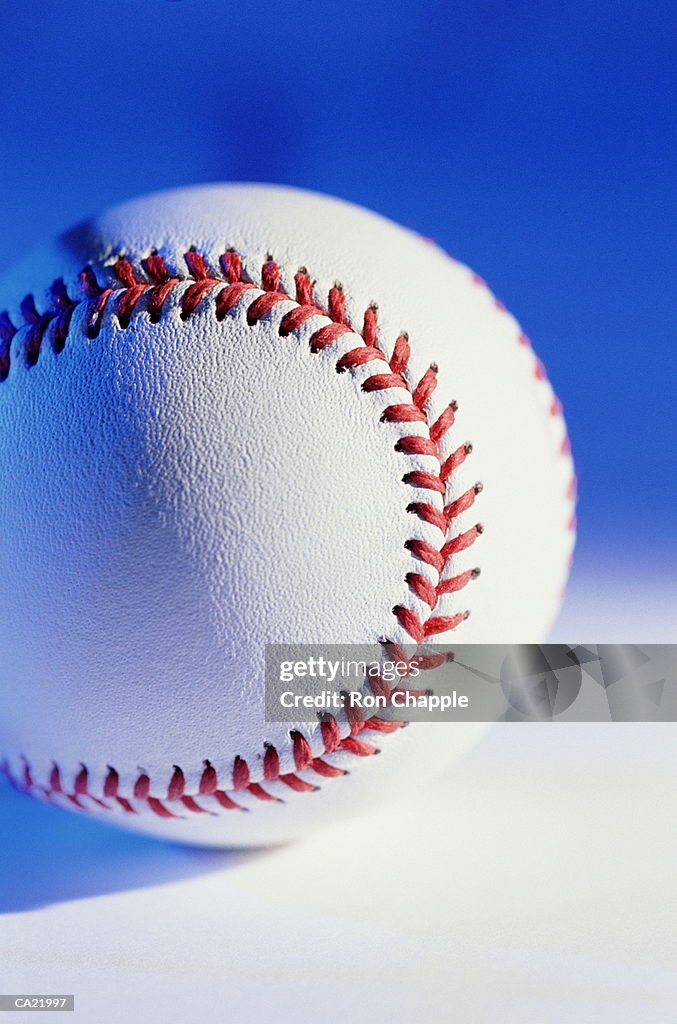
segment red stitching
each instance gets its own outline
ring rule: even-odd
[[[81,299],[70,298],[61,279],[51,285],[49,309],[39,314],[32,296],[26,296],[20,307],[23,323],[17,329],[7,313],[0,313],[0,381],[5,380],[10,370],[10,349],[18,329],[26,330],[21,346],[28,366],[34,365],[48,336],[55,352],[63,350],[75,308],[85,304],[85,332],[90,339],[96,338],[113,297],[120,328],[126,329],[143,304],[151,322],[158,322],[176,286],[188,283],[179,298],[180,316],[186,321],[206,297],[213,297],[215,318],[223,320],[246,293],[258,286],[245,278],[241,256],[231,248],[219,258],[219,273],[212,273],[204,256],[193,248],[184,255],[188,275],[171,274],[162,256],[153,251],[138,267],[123,256],[110,268],[122,287],[102,287],[91,266],[80,273]],[[48,800],[61,795],[83,810],[91,800],[104,811],[119,807],[127,813],[139,813],[135,803],[166,819],[178,816],[168,807],[200,814],[209,812],[198,800],[214,800],[224,810],[244,810],[229,794],[246,791],[260,801],[278,799],[251,780],[249,763],[237,755],[233,760],[230,778],[220,781],[213,765],[205,760],[196,795],[187,794],[184,772],[175,765],[163,799],[152,794],[149,774],[140,771],[129,798],[119,793],[120,778],[115,768],[108,768],[101,799],[90,792],[87,767],[81,767],[71,794],[64,789],[61,770],[54,764],[47,787],[37,787],[26,760],[22,779],[17,781],[7,760],[0,768],[20,788],[36,790]],[[407,393],[409,400],[389,404],[380,417],[383,422],[420,423],[428,428],[426,435],[408,434],[397,441],[395,450],[406,455],[431,456],[441,462],[440,443],[454,424],[457,405],[452,402],[431,426],[426,409],[437,386],[437,366],[431,366],[413,387],[406,378],[411,350],[408,334],[399,334],[389,361],[378,343],[378,310],[372,303],[365,312],[361,336],[363,344],[341,355],[335,364],[339,374],[379,360],[388,364],[390,372],[373,374],[361,383],[366,394],[395,388]],[[348,333],[359,333],[347,318],[345,294],[339,282],[330,288],[325,309],[314,300],[314,284],[304,267],[296,273],[294,299],[282,288],[280,266],[269,255],[261,270],[261,290],[245,311],[248,325],[254,326],[280,302],[296,303],[283,316],[277,329],[283,338],[320,314],[332,321],[312,331],[308,342],[312,352],[322,351]],[[404,723],[352,717],[350,735],[342,739],[337,721],[327,714],[321,722],[323,755],[315,757],[306,738],[296,731],[290,734],[295,772],[281,774],[279,751],[267,744],[263,760],[264,783],[279,781],[298,793],[318,788],[301,776],[313,772],[323,778],[335,778],[346,772],[325,759],[338,751],[362,758],[378,753],[378,747],[356,735],[368,730],[387,734],[401,729]],[[483,530],[479,524],[437,548],[425,540],[411,539],[404,544],[414,557],[442,574],[450,557],[474,543]],[[412,610],[399,605],[392,608],[395,618],[417,644],[429,637],[455,628],[469,616],[468,610],[452,616],[432,615],[424,621]],[[421,499],[410,503],[407,510],[446,535],[456,518],[471,507],[482,486],[478,484],[441,510]],[[441,596],[465,588],[480,572],[476,568],[434,584],[420,572],[408,572],[406,582],[411,591],[434,612]],[[472,451],[471,444],[463,445],[444,461],[438,474],[418,470],[403,474],[403,482],[415,489],[446,495],[448,478]]]
[[[474,543],[478,535],[483,534],[484,528],[482,524],[478,523],[469,530],[452,539],[443,545],[440,553],[443,560],[443,564],[454,554],[466,549]]]

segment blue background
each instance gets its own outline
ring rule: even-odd
[[[628,581],[641,571],[667,577],[675,541],[674,406],[668,368],[674,373],[674,311],[677,305],[671,247],[675,234],[670,199],[676,138],[671,44],[677,27],[674,5],[575,0],[568,4],[480,1],[463,6],[443,1],[238,4],[215,0],[118,0],[113,4],[76,2],[52,4],[31,0],[3,10],[0,74],[1,159],[0,268],[61,228],[113,202],[162,187],[218,179],[281,181],[336,194],[369,206],[433,238],[480,273],[520,319],[543,359],[567,412],[581,484],[579,566],[613,566]]]

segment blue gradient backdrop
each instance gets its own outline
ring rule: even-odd
[[[649,565],[658,577],[671,571],[665,537],[675,551],[674,392],[675,222],[670,200],[676,139],[672,44],[677,26],[674,4],[598,0],[561,4],[483,0],[463,6],[439,0],[239,5],[218,0],[116,0],[115,4],[26,2],[3,9],[1,50],[0,269],[41,240],[103,206],[145,191],[197,181],[227,179],[280,181],[324,191],[367,205],[430,236],[481,273],[520,319],[546,364],[567,411],[581,484],[579,556],[584,564]]]

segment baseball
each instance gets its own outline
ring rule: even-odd
[[[377,718],[307,713],[308,721],[271,724],[264,715],[263,666],[266,643],[418,644],[424,641],[535,643],[545,639],[561,599],[573,543],[573,468],[560,407],[525,334],[477,276],[424,239],[368,211],[335,199],[290,188],[237,184],[185,188],[128,202],[70,231],[5,275],[0,282],[0,595],[3,611],[0,651],[0,765],[14,784],[40,799],[150,834],[190,843],[227,846],[278,843],[428,779],[465,748],[484,726],[431,723],[404,728]]]

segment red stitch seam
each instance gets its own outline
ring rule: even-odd
[[[64,347],[75,308],[86,303],[85,330],[90,340],[97,337],[112,299],[117,299],[117,318],[122,329],[128,327],[143,298],[150,322],[157,323],[175,286],[190,281],[180,298],[181,319],[187,320],[205,297],[213,296],[216,319],[223,320],[247,291],[259,289],[244,277],[241,255],[230,249],[219,260],[221,276],[213,275],[204,256],[192,248],[184,257],[189,274],[185,277],[171,274],[163,258],[155,252],[140,263],[144,278],[129,260],[121,258],[112,266],[121,288],[101,287],[91,265],[80,273],[81,299],[69,298],[63,280],[54,281],[50,289],[50,306],[43,314],[37,311],[33,297],[27,295],[20,307],[23,324],[17,328],[6,312],[0,313],[0,382],[6,380],[10,371],[12,343],[19,329],[26,330],[21,345],[27,365],[33,367],[47,338],[56,354]],[[365,312],[361,333],[347,321],[344,292],[338,284],[330,289],[325,309],[313,300],[314,284],[304,267],[295,274],[295,299],[282,289],[280,266],[269,256],[261,270],[261,292],[247,308],[247,321],[252,327],[281,301],[296,302],[282,317],[278,330],[284,338],[318,314],[329,318],[331,323],[313,331],[308,342],[312,351],[317,353],[350,332],[360,335],[362,344],[338,358],[336,368],[339,373],[379,360],[388,364],[390,372],[366,377],[361,390],[369,392],[398,388],[408,392],[412,403],[388,405],[380,418],[385,422],[420,422],[428,428],[428,436],[402,436],[395,446],[398,453],[435,456],[442,464],[439,474],[416,471],[405,474],[403,481],[414,488],[446,494],[449,477],[473,450],[466,442],[442,463],[441,442],[453,425],[457,406],[452,402],[432,425],[428,421],[427,405],[437,386],[437,367],[432,365],[412,389],[405,376],[411,355],[408,334],[399,335],[389,361],[378,343],[378,310],[373,304]],[[141,772],[129,797],[119,793],[119,773],[110,767],[104,783],[103,800],[89,791],[88,769],[83,765],[71,793],[64,789],[58,764],[53,766],[48,787],[35,784],[29,764],[25,759],[23,777],[17,780],[6,760],[0,768],[14,784],[50,799],[60,794],[80,809],[88,809],[84,797],[105,811],[117,807],[128,813],[139,813],[132,800],[164,819],[178,816],[173,810],[205,813],[195,796],[212,798],[225,810],[245,809],[228,794],[246,791],[259,800],[276,799],[259,784],[251,782],[248,762],[236,756],[227,785],[220,784],[213,765],[205,760],[197,795],[186,794],[183,770],[175,766],[164,800],[151,795],[151,779]],[[377,746],[357,737],[365,730],[387,733],[399,730],[405,723],[353,719],[348,737],[341,738],[337,721],[329,716],[322,721],[323,755],[314,758],[307,740],[298,731],[291,734],[295,773],[281,773],[277,749],[267,745],[263,765],[265,782],[278,781],[301,793],[318,788],[300,776],[311,771],[327,779],[346,773],[324,759],[339,750],[361,758],[378,753]],[[471,546],[483,532],[479,523],[445,542],[439,550],[424,540],[411,539],[404,544],[414,557],[442,573],[450,556]],[[454,629],[469,616],[468,610],[452,616],[430,615],[422,620],[413,610],[397,604],[392,611],[400,625],[418,645],[430,636]],[[478,484],[440,510],[426,501],[411,502],[407,510],[447,534],[457,518],[472,506],[482,487]],[[462,589],[480,574],[477,568],[433,585],[424,575],[411,571],[406,578],[409,589],[434,612],[441,596]]]

